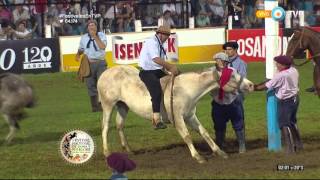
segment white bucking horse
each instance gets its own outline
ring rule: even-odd
[[[163,91],[163,105],[161,109],[161,117],[170,120],[187,145],[192,155],[200,164],[206,161],[197,151],[194,146],[190,135],[187,128],[186,124],[201,135],[209,145],[213,152],[227,159],[227,154],[218,147],[210,136],[208,132],[201,124],[196,115],[196,105],[200,98],[210,91],[215,89],[219,89],[219,79],[222,74],[213,67],[202,72],[189,72],[181,74],[175,78],[171,93],[172,80],[171,76],[166,76],[161,79],[161,83]],[[116,126],[121,140],[121,144],[129,153],[131,151],[123,131],[125,119],[129,109],[138,115],[146,119],[152,119],[152,110],[151,97],[146,87],[139,77],[139,70],[134,67],[125,65],[116,66],[106,70],[100,77],[97,85],[99,96],[103,110],[102,132],[103,146],[104,153],[106,156],[110,154],[108,147],[108,134],[113,107],[117,106]],[[229,81],[223,88],[225,92],[231,92],[237,90],[248,92],[253,90],[253,83],[234,72]],[[170,102],[172,97],[172,107]]]

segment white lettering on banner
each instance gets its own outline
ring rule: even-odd
[[[41,63],[35,63],[23,64],[23,68],[26,69],[37,69],[48,68],[52,68],[51,63],[52,62],[45,62]]]
[[[52,51],[50,47],[46,46],[45,46],[40,49],[39,47],[31,47],[30,50],[27,46],[22,52],[24,53],[24,57],[25,59],[23,65],[23,69],[36,69],[47,68],[51,68],[51,62],[46,62],[49,61],[50,61],[52,57]],[[29,54],[33,56],[30,58],[29,59]]]
[[[131,64],[138,63],[139,58],[143,43],[145,39],[127,40],[122,39],[124,38],[115,37],[117,38],[112,38],[112,40],[113,62],[117,64]],[[178,60],[178,43],[177,36],[178,35],[174,34],[169,37],[169,38],[163,45],[164,48],[166,52],[169,61],[170,60]]]
[[[266,43],[266,37],[264,36],[257,36],[253,38],[251,37],[244,39],[238,39],[237,41],[239,45],[238,53],[240,56],[244,55],[250,57],[261,58],[265,58],[266,54],[265,52],[266,46],[265,41]],[[290,37],[284,37],[278,36],[278,39],[279,47],[282,47],[277,50],[277,55],[284,54],[286,51]],[[269,45],[272,46],[272,45],[273,44]]]
[[[13,66],[15,62],[16,56],[15,51],[12,49],[5,49],[0,55],[0,68],[3,70],[10,70]],[[10,55],[10,58],[6,58],[7,53],[11,54]],[[8,64],[4,61],[8,61],[9,59],[9,63]],[[4,66],[7,64],[7,67]]]

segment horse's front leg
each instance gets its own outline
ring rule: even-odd
[[[187,145],[191,153],[192,157],[198,161],[199,163],[203,163],[207,161],[198,153],[193,144],[191,136],[187,128],[182,115],[178,115],[180,116],[175,116],[175,126],[178,132],[184,141]]]
[[[8,115],[4,114],[6,115],[3,115],[4,119],[5,119],[9,126],[10,131],[9,132],[7,136],[6,135],[6,139],[5,143],[7,144],[10,144],[16,133],[16,132],[19,128],[19,126],[16,120],[17,119],[14,119]]]
[[[194,112],[190,117],[186,119],[186,123],[194,130],[200,134],[208,144],[214,153],[216,153],[224,158],[228,158],[228,155],[223,151],[219,148],[210,136],[208,132],[202,125],[195,114]]]

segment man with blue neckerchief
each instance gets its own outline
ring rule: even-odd
[[[105,71],[106,67],[105,54],[105,50],[107,43],[107,39],[105,34],[101,32],[97,32],[97,21],[89,19],[87,25],[88,33],[84,34],[81,38],[80,43],[76,57],[76,61],[80,61],[80,57],[83,53],[88,59],[90,67],[90,75],[85,78],[86,83],[91,102],[92,112],[101,111],[101,105],[98,101],[97,96],[97,82],[101,74]]]

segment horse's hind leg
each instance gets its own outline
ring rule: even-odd
[[[7,144],[11,143],[11,142],[15,135],[17,130],[19,129],[19,126],[16,120],[10,117],[10,116],[5,114],[4,116],[3,114],[4,119],[5,119],[9,126],[10,131],[9,132],[7,136],[6,137],[6,142]]]
[[[102,102],[103,113],[102,128],[102,132],[103,148],[103,152],[105,156],[111,155],[110,154],[108,147],[108,144],[107,139],[108,141],[109,126],[112,112],[113,106],[114,105],[107,104]]]
[[[224,158],[228,158],[228,155],[218,147],[210,136],[207,130],[202,126],[197,117],[194,113],[193,115],[186,119],[186,123],[194,130],[200,134],[208,144],[214,153],[216,153]]]
[[[178,117],[180,118],[175,117],[175,122],[176,128],[178,132],[184,141],[187,145],[191,153],[192,157],[196,159],[199,163],[203,163],[207,161],[198,153],[193,144],[191,136],[188,131],[187,127],[184,121],[182,116]]]
[[[116,104],[117,108],[116,124],[117,128],[120,138],[122,147],[128,152],[131,152],[131,150],[129,146],[125,135],[123,130],[124,128],[125,119],[126,119],[128,113],[128,109],[129,109],[127,105],[126,104],[122,102],[119,102]]]

